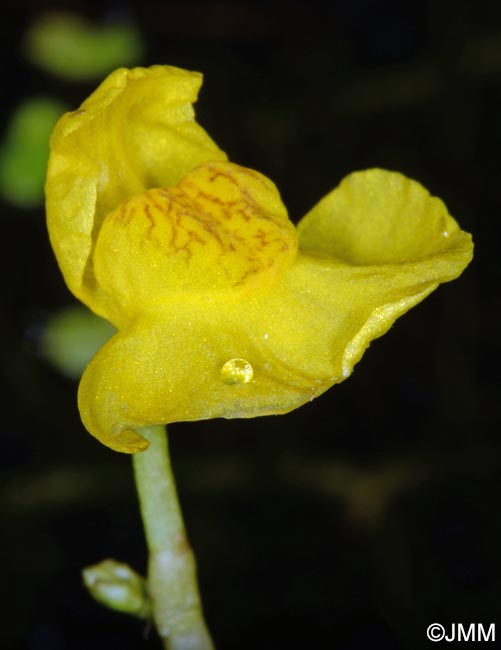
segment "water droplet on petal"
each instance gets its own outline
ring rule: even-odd
[[[249,383],[253,378],[254,374],[252,366],[247,360],[240,358],[234,358],[227,361],[223,366],[221,370],[221,378],[224,383],[229,384],[234,384]]]

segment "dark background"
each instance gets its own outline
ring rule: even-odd
[[[373,344],[351,378],[290,415],[243,421],[217,420],[171,426],[171,450],[187,527],[197,558],[206,614],[218,649],[346,648],[426,649],[426,627],[431,623],[496,623],[501,636],[499,374],[501,261],[499,247],[501,113],[501,3],[463,0],[418,2],[377,1],[287,2],[29,2],[22,0],[7,5],[2,14],[2,116],[4,121],[20,100],[39,93],[55,95],[76,108],[98,83],[68,83],[36,68],[22,57],[18,43],[32,18],[43,9],[68,7],[98,22],[116,19],[133,19],[145,37],[148,52],[143,64],[166,63],[204,72],[205,80],[197,110],[198,119],[233,161],[260,170],[276,182],[295,222],[350,171],[377,165],[405,173],[442,198],[464,229],[473,233],[477,257],[459,280],[444,286],[396,324],[389,334]],[[83,430],[76,409],[76,384],[66,380],[41,357],[36,341],[48,315],[72,301],[50,251],[42,210],[23,210],[1,203],[1,299],[0,550],[0,647],[5,649],[54,650],[160,648],[157,639],[139,622],[106,610],[94,603],[81,585],[80,568],[111,556],[144,571],[146,557],[129,458],[104,448]]]

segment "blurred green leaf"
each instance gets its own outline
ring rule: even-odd
[[[71,306],[54,315],[49,321],[42,338],[42,354],[64,374],[72,378],[78,379],[81,375],[87,364],[97,351],[115,332],[115,328],[107,321],[94,314],[84,307],[76,306]]]
[[[117,67],[137,65],[143,55],[143,44],[139,32],[133,25],[123,24],[113,24],[102,26],[95,26],[78,15],[62,13],[53,13],[40,16],[28,31],[25,40],[26,55],[32,63],[64,79],[80,81],[100,78]]]
[[[55,124],[67,107],[61,102],[51,98],[39,97],[28,99],[17,106],[8,124],[0,152],[0,192],[5,199],[14,204],[24,208],[34,207],[43,204],[46,169],[49,152],[49,138]]]

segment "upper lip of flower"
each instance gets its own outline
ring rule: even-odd
[[[370,342],[387,331],[393,322],[442,283],[457,277],[472,258],[471,237],[461,231],[440,200],[430,196],[422,186],[400,174],[377,169],[351,174],[293,227],[274,184],[259,173],[228,163],[224,154],[194,120],[191,106],[201,82],[200,75],[157,65],[151,69],[118,70],[77,111],[62,118],[53,135],[47,183],[47,210],[50,238],[70,289],[94,311],[112,321],[120,330],[93,358],[82,378],[79,394],[81,416],[89,431],[115,450],[131,452],[142,450],[146,443],[135,429],[151,424],[209,417],[246,417],[292,410],[348,376]],[[228,381],[222,369],[235,359],[235,381]],[[238,368],[247,363],[252,370],[239,374]]]
[[[115,322],[122,320],[97,287],[93,266],[94,246],[103,221],[107,215],[128,198],[140,194],[153,187],[173,187],[198,165],[206,161],[226,161],[226,155],[195,121],[192,104],[196,99],[202,80],[201,74],[166,66],[153,66],[149,68],[118,69],[107,78],[79,109],[62,117],[53,132],[46,187],[48,225],[51,242],[68,286],[78,298],[97,313]]]

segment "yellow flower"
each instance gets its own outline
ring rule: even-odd
[[[294,228],[274,184],[259,173],[231,163],[194,119],[193,105],[202,80],[199,74],[157,65],[149,69],[117,70],[75,112],[64,115],[53,133],[46,191],[50,238],[68,286],[87,306],[113,323],[118,331],[99,351],[85,370],[79,389],[79,405],[84,424],[101,442],[118,451],[135,452],[147,448],[147,442],[136,430],[154,424],[219,417],[248,417],[289,412],[349,376],[371,340],[384,334],[395,320],[444,282],[456,278],[472,258],[472,241],[449,215],[444,204],[417,183],[399,174],[378,169],[353,173],[321,201]]]

